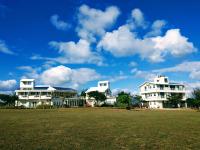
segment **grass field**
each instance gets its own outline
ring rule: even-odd
[[[41,110],[12,110],[0,109],[0,149],[47,149],[168,149],[200,149],[200,112],[188,110],[182,111],[156,111],[146,110],[142,111],[113,109],[101,108],[103,109],[95,108],[76,108],[72,109],[63,109]]]

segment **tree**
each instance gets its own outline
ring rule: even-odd
[[[177,108],[180,106],[177,106],[181,103],[183,96],[183,95],[179,93],[173,93],[167,97],[168,101],[173,107]]]
[[[123,92],[118,93],[117,100],[117,104],[126,104],[128,109],[129,106],[130,107],[131,102],[131,98],[130,93],[126,93],[122,91]]]
[[[192,94],[192,98],[188,98],[187,100],[188,106],[198,108],[200,108],[200,88],[197,88],[193,90]]]
[[[18,98],[15,94],[11,95],[4,94],[0,94],[0,99],[6,103],[3,104],[10,105],[14,105],[16,99],[17,101],[18,99]]]
[[[141,96],[139,95],[135,95],[134,98],[134,100],[136,100],[140,107],[141,109],[142,105],[142,101],[143,101]]]
[[[195,100],[196,101],[194,98],[187,98],[186,103],[187,101],[187,106],[193,108],[197,107],[196,106]]]
[[[86,91],[88,90],[82,90],[80,96],[82,97],[86,97]]]
[[[88,93],[87,93],[90,98],[94,98],[97,102],[98,105],[99,103],[100,102],[104,102],[106,100],[106,96],[102,93],[97,91],[92,91]]]

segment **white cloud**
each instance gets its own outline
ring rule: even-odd
[[[135,34],[132,33],[127,26],[122,26],[117,29],[119,30],[115,30],[111,32],[107,32],[100,42],[99,43],[97,47],[99,48],[103,48],[106,52],[107,51],[111,52],[114,56],[118,57],[132,55],[136,53],[137,53],[134,46],[137,46],[135,35]]]
[[[161,51],[168,51],[173,56],[180,56],[188,54],[196,51],[197,50],[194,46],[193,43],[189,42],[187,37],[181,35],[180,30],[181,29],[171,29],[166,32],[165,36],[161,37],[162,36],[159,36],[151,39],[155,42],[155,46],[154,47],[155,49],[159,49]]]
[[[78,84],[84,84],[90,81],[96,80],[101,78],[101,75],[97,73],[94,69],[86,68],[80,68],[78,69],[73,69],[72,72],[73,70],[72,78],[72,82]]]
[[[51,16],[50,20],[53,26],[54,26],[59,30],[66,30],[70,28],[71,26],[71,25],[61,20],[59,20],[59,16],[55,14],[56,15]]]
[[[131,61],[129,64],[130,67],[134,67],[138,65],[135,61]]]
[[[16,83],[16,80],[12,79],[13,80],[0,80],[0,91],[11,91],[15,89],[17,81]]]
[[[123,25],[118,28],[118,29],[111,32],[107,32],[100,42],[99,42],[97,47],[106,51],[108,51],[117,57],[131,56],[132,55],[139,54],[142,59],[146,59],[150,61],[151,62],[160,62],[164,61],[166,56],[170,54],[170,55],[175,56],[182,56],[196,51],[197,50],[192,43],[187,40],[189,39],[184,36],[182,36],[179,29],[171,29],[166,32],[164,36],[159,36],[155,37],[145,38],[142,39],[137,37],[136,33],[131,32],[131,31],[128,25]]]
[[[182,72],[189,73],[189,77],[192,79],[200,80],[200,61],[187,61],[185,62],[184,62],[173,67],[170,67],[161,69],[153,70],[153,72],[161,73],[172,72]]]
[[[128,79],[130,77],[126,75],[116,75],[118,76],[113,76],[108,80],[111,82],[116,82],[122,80]]]
[[[58,50],[58,51],[61,56],[56,58],[49,58],[49,60],[54,61],[56,61],[63,64],[75,63],[76,64],[87,63],[91,63],[99,65],[103,65],[103,59],[98,53],[94,52],[91,51],[90,44],[88,41],[81,39],[76,43],[72,41],[68,42],[57,42],[53,41],[49,43],[51,47],[52,47]]]
[[[134,77],[139,78],[140,78],[144,79],[148,81],[152,81],[157,75],[156,74],[151,72],[152,71],[145,71],[139,70],[136,68],[135,68],[131,70],[131,73],[135,74],[134,75]]]
[[[100,36],[104,35],[105,31],[105,29],[109,28],[116,20],[120,13],[119,9],[117,7],[113,6],[108,7],[103,11],[98,9],[90,8],[90,7],[86,5],[82,5],[81,7],[80,5],[78,16],[78,24],[79,24],[76,30],[77,30],[79,37],[87,40],[91,42],[95,42],[96,40],[96,36]]]
[[[146,34],[145,37],[149,37],[158,36],[162,34],[162,30],[165,26],[167,22],[164,20],[157,20],[155,21],[154,21],[151,27],[151,31]]]
[[[40,76],[41,81],[45,84],[57,85],[61,85],[65,83],[70,81],[71,79],[72,74],[72,70],[70,68],[63,66],[56,66],[58,67],[54,67],[44,71]]]
[[[72,69],[68,67],[61,65],[60,66],[52,67],[42,70],[45,68],[34,68],[30,66],[22,66],[17,68],[24,71],[25,71],[23,76],[20,78],[32,78],[36,79],[36,82],[40,84],[48,84],[54,86],[62,86],[75,88],[79,88],[79,86],[86,83],[90,81],[96,80],[102,78],[102,76],[93,69],[88,68],[84,68]]]
[[[30,66],[20,66],[18,67],[17,68],[17,69],[25,71],[25,74],[20,78],[31,78],[38,79],[39,77],[39,73],[38,72],[42,69],[40,67],[34,68]]]
[[[53,67],[44,71],[40,74],[40,81],[45,84],[56,85],[61,85],[70,84],[68,85],[75,87],[73,88],[77,88],[81,85],[86,83],[90,81],[96,80],[102,77],[101,76],[101,75],[96,72],[95,70],[88,68],[71,69],[71,68],[64,66],[60,65],[62,66]]]
[[[132,24],[133,26],[133,28],[138,27],[146,28],[147,27],[147,23],[144,18],[144,16],[141,10],[137,8],[136,8],[132,10],[131,15],[131,16],[133,20]]]
[[[138,94],[138,91],[131,90],[126,88],[116,88],[112,90],[112,94],[113,96],[117,96],[118,94],[118,93],[122,92],[129,93],[133,96],[133,95]]]
[[[16,54],[14,52],[10,50],[4,41],[0,40],[0,52],[7,54],[14,55],[12,54]]]

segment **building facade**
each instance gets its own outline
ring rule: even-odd
[[[140,84],[139,90],[140,88],[140,94],[142,98],[146,103],[146,106],[149,108],[161,108],[170,107],[168,103],[168,99],[167,98],[174,93],[183,95],[182,96],[182,101],[179,107],[187,107],[186,98],[186,92],[185,85],[182,84],[169,82],[169,81],[168,77],[163,76],[159,76],[155,78],[153,82],[146,82],[141,85]]]
[[[112,95],[110,87],[110,82],[108,81],[99,81],[97,85],[97,87],[90,87],[86,92],[86,100],[87,104],[93,107],[94,107],[95,103],[95,102],[94,98],[89,97],[88,94],[88,93],[93,91],[97,91],[101,93],[105,94],[106,98],[107,98],[105,102],[106,104],[110,105],[114,105],[115,101],[116,103],[116,98],[112,96]]]
[[[39,105],[48,105],[60,107],[64,105],[74,106],[78,106],[82,104],[83,102],[84,101],[78,98],[77,97],[77,91],[73,89],[69,88],[58,87],[47,85],[35,85],[35,80],[33,79],[23,79],[21,80],[20,81],[20,87],[19,89],[15,91],[17,96],[18,96],[18,100],[15,101],[15,106],[23,106],[27,108],[34,108],[38,106]]]

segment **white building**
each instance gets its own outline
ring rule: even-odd
[[[115,101],[116,103],[116,98],[112,96],[112,94],[110,88],[110,82],[108,81],[99,81],[97,87],[90,87],[86,92],[86,100],[87,104],[93,107],[94,107],[95,103],[96,103],[94,99],[89,97],[88,94],[88,93],[93,91],[97,91],[101,93],[104,93],[107,99],[106,99],[105,103],[107,104],[114,105]]]
[[[173,93],[177,93],[182,94],[183,98],[182,97],[182,102],[180,107],[187,107],[186,98],[186,92],[184,84],[174,83],[169,82],[169,81],[168,77],[163,76],[159,76],[155,78],[153,82],[146,82],[141,85],[140,86],[140,95],[141,95],[143,100],[147,102],[147,107],[150,108],[159,108],[168,107],[167,100],[168,102],[167,97],[169,96]]]
[[[59,107],[64,105],[69,104],[73,106],[79,105],[79,101],[75,101],[74,98],[77,94],[77,91],[73,89],[70,88],[56,87],[48,85],[35,85],[35,80],[33,79],[23,79],[21,80],[20,81],[20,89],[15,91],[19,99],[15,102],[15,106],[23,106],[27,108],[34,108],[39,105],[54,105]],[[73,100],[71,103],[70,98],[74,99]]]

